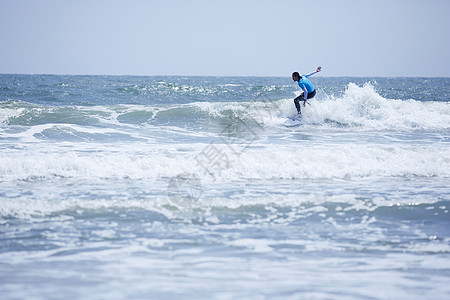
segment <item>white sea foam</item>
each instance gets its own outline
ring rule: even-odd
[[[422,129],[426,130],[439,129],[450,129],[450,107],[449,103],[441,102],[420,102],[413,99],[406,101],[391,99],[386,99],[379,95],[371,84],[366,84],[362,87],[350,83],[343,97],[312,102],[311,111],[305,110],[305,116],[307,120],[316,123],[321,123],[330,120],[340,123],[378,129]]]
[[[331,145],[302,145],[301,153],[293,149],[294,145],[261,145],[255,144],[238,155],[229,150],[226,144],[163,145],[141,144],[116,145],[111,149],[109,145],[93,144],[88,143],[75,146],[66,143],[64,147],[58,147],[50,144],[30,145],[28,151],[22,149],[5,149],[0,154],[0,180],[4,181],[54,178],[57,177],[86,179],[111,178],[153,179],[176,176],[181,173],[190,173],[197,172],[200,177],[206,180],[221,180],[226,181],[248,179],[295,178],[342,178],[380,176],[450,176],[450,148],[443,146],[425,147],[421,146],[399,145],[392,146],[343,144]],[[221,161],[210,161],[206,155],[212,151],[221,154]]]

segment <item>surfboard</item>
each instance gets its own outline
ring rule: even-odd
[[[302,124],[302,120],[298,118],[289,117],[283,122],[284,126],[288,127],[292,127],[301,125]]]

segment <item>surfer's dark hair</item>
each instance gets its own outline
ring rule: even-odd
[[[302,78],[298,72],[293,72],[292,74],[293,78],[295,76],[301,78]]]

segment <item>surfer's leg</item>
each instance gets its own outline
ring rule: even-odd
[[[302,94],[294,99],[294,101],[298,114],[301,114],[301,110],[299,101],[304,98],[304,94],[302,92]]]

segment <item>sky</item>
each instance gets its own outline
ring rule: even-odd
[[[380,0],[376,1],[354,0],[270,0],[184,0],[160,1],[146,0],[0,0],[0,73],[7,74],[150,75],[215,76],[289,76],[295,70],[303,74],[314,71],[317,66],[323,66],[321,76],[400,77],[450,77],[450,0]]]

